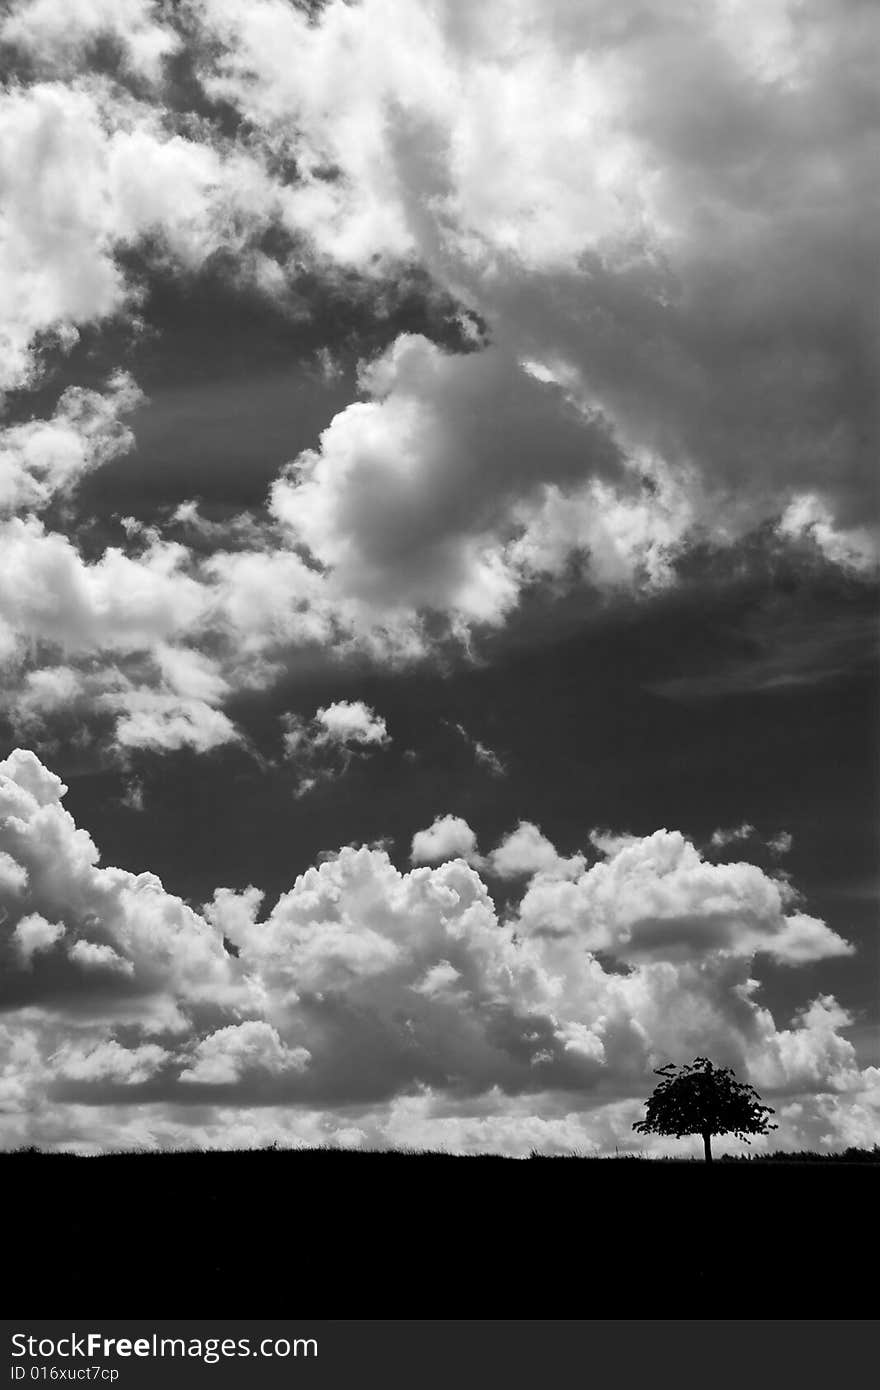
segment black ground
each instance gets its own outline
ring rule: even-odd
[[[0,1157],[4,1196],[3,1241],[8,1283],[7,1311],[15,1316],[466,1318],[691,1318],[854,1318],[874,1315],[879,1150],[851,1152],[848,1160],[674,1162],[537,1157],[524,1161],[490,1157],[273,1150],[229,1153],[125,1154],[88,1158],[34,1152]]]

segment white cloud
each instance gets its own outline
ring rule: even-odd
[[[0,513],[25,507],[36,510],[43,509],[56,494],[69,491],[85,473],[102,465],[131,447],[134,439],[131,430],[120,422],[119,416],[135,408],[144,398],[128,373],[118,373],[110,380],[106,394],[71,386],[62,393],[54,415],[48,420],[34,420],[0,429]]]
[[[61,923],[51,923],[38,913],[31,913],[21,918],[14,928],[13,941],[23,963],[29,967],[35,954],[47,952],[65,935],[65,926]]]
[[[472,863],[480,863],[475,833],[463,818],[449,814],[436,817],[431,826],[414,833],[411,848],[411,859],[414,864],[440,863],[459,858]]]
[[[145,1043],[131,1049],[123,1047],[113,1039],[81,1047],[66,1043],[52,1059],[59,1075],[69,1080],[90,1082],[109,1081],[132,1085],[140,1084],[155,1074],[168,1058],[169,1054],[160,1045]]]
[[[220,746],[240,741],[240,734],[228,716],[202,700],[185,698],[145,689],[128,691],[111,701],[115,707],[123,706],[125,712],[118,718],[115,729],[115,743],[122,749],[147,749],[163,751],[186,748],[203,753]]]
[[[396,1100],[384,1121],[384,1132],[391,1144],[397,1147],[437,1150],[459,1153],[501,1153],[509,1156],[526,1157],[533,1151],[549,1154],[596,1153],[599,1147],[587,1131],[582,1115],[574,1111],[558,1116],[545,1117],[511,1106],[506,1113],[498,1098],[490,1095],[486,1114],[479,1109],[472,1113],[444,1114],[430,1090],[417,1095]]]
[[[209,749],[239,736],[222,707],[234,691],[270,683],[298,647],[365,651],[393,664],[424,655],[442,635],[504,624],[531,585],[648,592],[675,583],[676,561],[693,537],[725,546],[768,519],[779,543],[863,577],[874,572],[876,513],[867,415],[875,216],[865,113],[872,97],[876,13],[769,4],[673,2],[651,17],[641,7],[548,0],[412,6],[401,0],[330,1],[313,21],[283,0],[203,0],[193,14],[206,43],[194,56],[207,93],[230,101],[248,120],[246,141],[212,135],[207,121],[175,122],[161,91],[163,60],[180,42],[164,11],[136,0],[21,0],[5,9],[2,33],[36,63],[37,82],[12,85],[0,97],[0,391],[35,383],[43,347],[71,348],[81,327],[121,314],[135,326],[139,292],[117,255],[148,240],[167,271],[184,274],[229,251],[238,277],[278,293],[288,272],[256,249],[260,231],[279,223],[297,240],[297,261],[333,278],[341,267],[377,284],[405,259],[487,323],[485,342],[472,317],[466,356],[406,333],[360,371],[361,394],[275,482],[270,526],[248,519],[209,557],[144,531],[95,559],[29,515],[0,522],[0,645],[7,705],[20,728],[82,710],[115,720],[116,747]],[[378,850],[347,853],[302,879],[259,927],[254,903],[218,899],[267,979],[227,957],[213,927],[147,876],[99,868],[95,846],[62,809],[60,781],[15,753],[2,775],[4,932],[27,999],[64,979],[87,1011],[107,1010],[113,1025],[179,1029],[190,1052],[278,1002],[268,1023],[285,1049],[308,1045],[318,1063],[285,1082],[321,1087],[324,992],[376,1029],[352,1027],[363,1054],[351,1062],[342,1025],[327,1025],[333,1064],[346,1083],[484,1087],[582,1083],[594,1074],[642,1076],[647,1051],[709,1037],[749,1067],[762,1048],[776,1059],[773,1084],[847,1085],[867,1116],[874,1083],[851,1081],[844,1022],[826,1002],[780,1032],[749,996],[747,963],[758,952],[794,965],[847,951],[831,927],[801,911],[783,882],[748,864],[708,865],[682,835],[593,838],[603,861],[563,860],[536,827],[523,822],[491,856],[501,876],[530,874],[513,939],[481,884],[475,832],[450,815],[414,836],[414,860],[470,859],[400,876]],[[120,417],[136,403],[136,387],[118,375],[103,393],[72,386],[51,416],[0,430],[0,506],[40,510],[130,443]],[[340,703],[323,708],[314,726],[287,726],[294,753],[310,744],[342,760],[386,742],[381,716]],[[124,67],[157,86],[146,100],[79,68],[95,37],[118,42]],[[39,1074],[40,1031],[14,1052],[10,1095]],[[453,994],[466,1025],[459,1053],[438,1042]],[[610,950],[632,973],[608,976],[587,953]],[[476,1104],[461,1144],[490,1133]],[[808,1123],[842,1123],[827,1095]],[[361,1133],[380,1132],[391,1119],[377,1106]],[[294,162],[296,181],[267,172]],[[325,771],[303,765],[301,788]]]
[[[3,894],[1,930],[27,959],[27,995],[35,1004],[60,990],[65,997],[81,1004],[81,1017],[100,1019],[109,1007],[113,1021],[150,1031],[191,1027],[190,1010],[202,1008],[202,1000],[238,1002],[245,1007],[251,988],[234,970],[218,936],[179,899],[165,892],[160,881],[150,873],[136,875],[115,867],[99,868],[97,849],[87,832],[77,828],[62,803],[67,787],[29,751],[17,749],[0,764],[0,850],[22,869],[22,877]],[[18,997],[15,976],[6,971],[0,989],[5,1002]]]
[[[852,384],[861,380],[860,287],[873,260],[863,207],[867,178],[860,115],[870,17],[845,27],[809,8],[793,17],[781,8],[708,4],[698,18],[677,2],[649,25],[640,10],[518,0],[469,17],[452,1],[418,12],[397,0],[329,3],[314,20],[278,0],[205,0],[193,17],[206,46],[193,54],[206,93],[231,102],[250,122],[246,143],[192,121],[175,134],[161,101],[162,60],[181,40],[159,12],[138,2],[17,3],[5,18],[5,36],[38,59],[40,79],[2,95],[0,171],[7,193],[0,237],[0,334],[7,387],[36,380],[40,334],[71,346],[79,326],[138,308],[116,253],[149,237],[170,270],[185,273],[228,251],[238,278],[265,285],[288,274],[256,247],[261,230],[280,224],[296,238],[305,262],[332,278],[341,266],[367,279],[395,272],[403,255],[488,324],[485,339],[468,316],[472,352],[452,354],[416,334],[403,334],[359,372],[362,397],[338,412],[318,441],[283,469],[270,492],[274,526],[239,517],[236,551],[203,556],[152,534],[87,564],[69,539],[17,517],[1,535],[0,655],[26,666],[35,641],[51,643],[53,668],[76,653],[149,652],[161,673],[150,683],[126,676],[119,743],[209,749],[235,736],[220,707],[233,690],[271,683],[298,646],[361,650],[392,664],[423,656],[443,633],[468,642],[474,628],[503,625],[532,586],[551,593],[585,581],[605,592],[652,592],[677,582],[676,562],[694,539],[725,546],[769,518],[786,545],[815,544],[829,562],[867,575],[874,537]],[[104,395],[70,387],[51,419],[6,427],[0,465],[4,506],[39,507],[129,442],[119,419],[137,389],[121,375]],[[93,38],[112,35],[126,64],[158,87],[139,101],[103,78],[76,73]],[[214,693],[175,687],[162,648],[194,670],[210,644]],[[279,158],[296,160],[295,183],[271,175]],[[474,751],[488,770],[499,772],[498,755],[482,742]],[[844,305],[854,330],[839,342]],[[35,691],[21,690],[23,725]],[[84,706],[101,688],[80,682]]]
[[[68,82],[48,81],[8,88],[0,97],[0,180],[4,188],[4,216],[0,229],[0,357],[0,391],[28,384],[39,367],[33,343],[38,334],[53,333],[62,347],[74,344],[80,327],[134,308],[136,295],[116,259],[116,250],[151,235],[158,238],[172,263],[195,268],[221,247],[242,252],[254,231],[273,217],[274,195],[261,166],[244,150],[226,152],[163,130],[161,108],[133,100],[102,79],[75,77]]]
[[[296,795],[303,796],[320,783],[345,774],[354,758],[364,757],[374,750],[387,747],[391,742],[384,719],[363,702],[342,700],[318,709],[312,720],[306,720],[290,711],[281,716],[285,757],[296,767],[298,777]]]
[[[218,1085],[235,1083],[252,1070],[276,1075],[290,1069],[301,1072],[308,1064],[310,1053],[304,1048],[287,1049],[271,1025],[262,1021],[251,1021],[221,1029],[205,1037],[196,1047],[192,1065],[180,1073],[180,1081]]]
[[[315,723],[321,728],[316,737],[317,742],[339,745],[365,747],[386,745],[389,741],[385,720],[361,701],[346,701],[342,700],[318,709],[315,716]]]
[[[0,892],[10,895],[14,895],[22,891],[26,887],[28,879],[27,871],[6,852],[0,852]]]
[[[711,846],[715,848],[722,848],[734,842],[747,840],[756,835],[755,827],[749,823],[743,822],[739,826],[727,828],[719,827],[713,831],[710,841]]]
[[[3,888],[4,1022],[0,1029],[0,1102],[4,1107],[4,1141],[99,1145],[231,1142],[236,1134],[316,1142],[441,1144],[466,1150],[632,1146],[631,1124],[659,1061],[708,1053],[760,1086],[769,1104],[791,1108],[783,1131],[797,1142],[865,1130],[876,1107],[876,1084],[845,1035],[852,1018],[830,995],[819,995],[783,1027],[756,998],[753,958],[768,948],[792,964],[838,954],[846,946],[826,925],[791,912],[782,920],[778,885],[751,865],[706,865],[680,835],[609,838],[606,860],[572,879],[555,880],[544,840],[529,839],[544,853],[517,915],[502,921],[478,872],[460,858],[401,874],[381,848],[347,848],[301,875],[260,922],[261,892],[221,890],[201,915],[167,892],[154,876],[98,867],[96,847],[62,808],[63,785],[30,754],[18,750],[0,766],[0,851],[28,872]],[[536,921],[534,893],[544,886],[579,893],[578,910]],[[218,1109],[190,1108],[196,1084],[225,1088]],[[115,1088],[147,1085],[149,1101],[136,1111],[121,1103]],[[627,969],[606,969],[593,952],[608,951]],[[845,1098],[857,1109],[847,1130]],[[88,1125],[76,1110],[88,1098]]]
[[[661,830],[648,837],[591,837],[605,857],[573,879],[544,872],[531,881],[520,905],[519,918],[524,930],[564,941],[571,938],[594,950],[610,950],[625,960],[694,961],[709,955],[749,957],[760,951],[786,965],[850,954],[853,948],[821,921],[792,908],[793,893],[786,883],[769,877],[749,862],[709,864],[680,832]]]
[[[157,21],[156,8],[151,0],[64,0],[63,5],[54,0],[12,0],[0,30],[0,40],[28,53],[38,64],[75,70],[82,60],[87,46],[102,37],[111,37],[122,46],[127,65],[141,75],[154,79],[160,75],[162,60],[180,45],[172,29]]]
[[[507,835],[488,857],[488,863],[493,873],[503,878],[529,877],[543,872],[551,874],[558,879],[576,876],[585,869],[585,861],[582,855],[577,855],[568,860],[561,858],[552,844],[532,822],[521,821],[515,830]]]
[[[483,766],[494,776],[500,777],[506,775],[507,770],[503,761],[496,752],[478,740],[475,740],[473,745],[476,760],[479,765]]]
[[[17,727],[24,729],[43,723],[46,716],[66,708],[81,694],[83,683],[83,673],[70,666],[58,665],[44,667],[26,672],[14,698],[14,717]]]
[[[239,278],[278,294],[289,272],[258,248],[259,233],[279,224],[296,239],[304,263],[330,277],[353,268],[364,281],[398,272],[401,256],[466,307],[472,352],[453,354],[405,333],[359,373],[363,397],[337,413],[318,443],[283,469],[270,494],[277,529],[239,518],[239,551],[202,558],[153,534],[138,556],[113,549],[87,565],[70,541],[20,517],[2,532],[0,655],[21,663],[38,640],[71,652],[152,652],[169,643],[194,664],[209,637],[227,692],[176,691],[205,705],[127,718],[122,739],[209,748],[232,736],[218,708],[230,689],[269,683],[299,646],[358,649],[393,663],[424,655],[441,629],[467,642],[474,628],[504,624],[532,585],[553,591],[584,580],[604,591],[650,592],[676,583],[676,560],[694,539],[725,546],[770,519],[782,544],[816,546],[829,564],[873,574],[877,515],[866,461],[864,284],[874,267],[864,116],[874,18],[865,6],[845,23],[813,6],[707,4],[698,15],[678,0],[649,22],[639,6],[490,1],[476,17],[451,0],[424,10],[396,0],[331,1],[315,19],[279,0],[205,0],[190,17],[200,34],[192,55],[206,94],[229,101],[249,122],[247,140],[218,136],[204,120],[175,127],[162,101],[163,59],[179,47],[179,32],[145,0],[20,1],[7,9],[2,34],[37,63],[38,81],[11,87],[0,97],[0,176],[6,193],[0,237],[0,390],[37,380],[41,340],[70,348],[80,327],[122,313],[134,325],[138,293],[116,254],[149,239],[169,271],[187,273],[226,251]],[[52,418],[5,427],[0,452],[0,505],[38,508],[129,442],[118,416],[135,402],[135,387],[120,375],[105,394],[70,387]],[[90,43],[110,36],[149,94],[136,100],[107,79],[81,71]],[[297,163],[295,182],[273,176],[279,159]]]
[[[441,960],[427,971],[423,979],[410,987],[416,992],[431,997],[449,993],[461,978],[461,972],[451,965],[449,961]]]
[[[545,555],[573,532],[590,534],[599,573],[627,582],[636,562],[652,583],[669,582],[668,551],[694,521],[721,544],[785,510],[792,495],[827,483],[832,523],[857,538],[826,548],[836,563],[863,563],[860,503],[876,509],[866,490],[870,403],[857,386],[871,337],[860,290],[873,269],[871,188],[864,117],[878,17],[867,5],[846,16],[814,6],[706,4],[673,3],[649,19],[642,6],[491,1],[474,17],[452,0],[417,12],[401,0],[327,4],[317,23],[277,0],[260,0],[244,9],[229,0],[206,0],[206,30],[228,50],[205,78],[209,91],[230,101],[297,160],[302,180],[287,196],[284,215],[326,255],[369,272],[373,258],[415,257],[488,319],[495,341],[545,382],[564,379],[605,414],[631,457],[657,457],[667,478],[691,478],[686,509],[585,488],[580,518],[566,517],[564,500],[543,520],[533,544]],[[354,532],[317,467],[303,493],[312,540],[337,563],[384,585],[372,522]],[[422,382],[418,402],[357,416],[373,433],[361,456],[411,427],[418,452],[419,408],[441,409],[445,429],[456,431],[454,405]],[[464,555],[452,550],[419,587],[462,605]],[[324,449],[348,468],[354,414],[326,438]],[[490,430],[500,433],[516,418],[516,399],[489,410],[492,388],[483,381]],[[483,593],[468,606],[497,620],[510,598]],[[417,478],[409,474],[402,505],[410,507]],[[278,56],[292,50],[303,58],[294,71]],[[552,482],[556,448],[547,447],[546,481]],[[438,512],[425,505],[421,526],[436,526]],[[479,494],[479,472],[468,468],[468,484]],[[491,375],[491,353],[474,373]]]
[[[836,525],[832,505],[814,493],[803,493],[794,498],[788,505],[778,523],[777,533],[786,538],[797,540],[810,539],[828,560],[843,569],[866,574],[877,573],[880,566],[880,529],[877,524],[841,528]]]
[[[518,524],[518,511],[555,479],[574,483],[593,472],[615,473],[617,453],[599,421],[578,411],[554,383],[539,382],[496,348],[465,356],[446,354],[421,336],[401,335],[387,352],[361,371],[361,384],[371,399],[346,407],[323,433],[319,450],[303,453],[272,487],[271,503],[274,514],[328,571],[327,592],[340,598],[358,595],[381,613],[387,610],[432,608],[470,623],[498,624],[515,604],[524,578],[505,553]]]
[[[715,849],[724,849],[729,845],[750,840],[762,840],[754,825],[744,821],[740,826],[715,828],[710,838],[710,846]],[[789,831],[781,830],[769,837],[765,838],[763,842],[774,857],[782,857],[792,849],[793,837]]]
[[[200,584],[184,571],[188,556],[182,546],[152,539],[136,559],[111,546],[93,565],[85,562],[69,538],[48,530],[35,518],[13,518],[0,525],[0,621],[20,647],[39,639],[68,652],[129,652],[147,650],[198,624],[210,598]]]
[[[82,966],[87,971],[98,971],[107,970],[129,975],[133,974],[134,968],[131,961],[123,959],[113,948],[106,944],[91,942],[80,939],[73,944],[68,953],[71,960]]]

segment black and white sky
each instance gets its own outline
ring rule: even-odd
[[[631,1131],[659,1064],[708,1055],[758,1086],[780,1124],[773,1147],[837,1148],[880,1141],[880,991],[878,987],[877,314],[880,11],[869,0],[13,0],[0,7],[0,1143],[76,1149],[311,1142],[527,1152],[646,1147]]]

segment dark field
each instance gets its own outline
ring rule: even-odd
[[[880,1149],[835,1156],[781,1155],[761,1160],[676,1161],[534,1157],[524,1161],[501,1158],[327,1150],[137,1154],[84,1157],[27,1152],[2,1155],[8,1315],[38,1317],[343,1317],[366,1318],[862,1317],[874,1315]]]

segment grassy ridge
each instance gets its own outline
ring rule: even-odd
[[[272,1149],[257,1151],[129,1153],[83,1158],[26,1151],[4,1155],[4,1247],[15,1277],[9,1313],[47,1316],[392,1317],[854,1317],[872,1315],[873,1288],[863,1272],[879,1193],[877,1148],[832,1156],[793,1154],[703,1161],[536,1156],[524,1162],[496,1156],[462,1157],[433,1153]]]
[[[33,1145],[0,1153],[0,1159],[19,1157],[83,1158],[170,1157],[175,1158],[229,1154],[249,1155],[264,1154],[295,1156],[299,1158],[333,1155],[366,1158],[411,1158],[468,1161],[522,1161],[509,1155],[493,1153],[464,1154],[404,1147],[383,1150],[322,1146],[286,1147],[274,1144],[258,1149],[218,1149],[184,1148],[117,1150],[93,1155],[41,1150]],[[715,1161],[723,1163],[821,1163],[825,1164],[880,1163],[880,1144],[870,1149],[853,1147],[837,1152],[813,1151],[776,1151],[769,1153],[742,1153],[734,1155],[719,1155]],[[666,1164],[703,1163],[703,1158],[696,1155],[681,1157],[642,1154],[588,1155],[577,1152],[549,1154],[533,1149],[528,1160],[556,1161],[560,1159],[594,1163],[647,1162]]]

